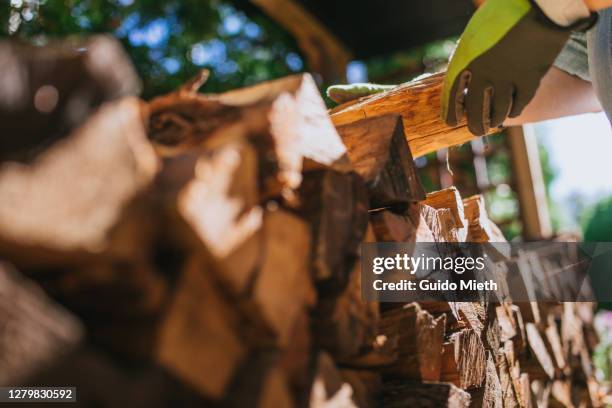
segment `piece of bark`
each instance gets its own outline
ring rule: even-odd
[[[257,174],[257,159],[255,150],[244,139],[233,142],[229,142],[207,152],[203,152],[193,160],[178,158],[185,161],[184,166],[192,167],[193,176],[180,190],[175,198],[177,216],[182,223],[175,222],[169,227],[184,226],[184,232],[179,231],[175,233],[182,239],[189,236],[192,250],[205,256],[210,264],[211,268],[233,293],[238,295],[244,293],[253,278],[260,254],[262,250],[260,232],[263,221],[263,210],[258,204],[259,200]],[[168,171],[173,171],[168,164]],[[163,169],[162,176],[167,171]]]
[[[299,205],[294,210],[311,225],[313,235],[311,261],[312,274],[317,284],[333,291],[341,291],[346,285],[355,262],[359,254],[359,248],[367,228],[368,218],[368,209],[367,198],[363,182],[359,176],[353,173],[346,174],[332,170],[323,170],[306,173],[305,178],[298,192]]]
[[[479,335],[473,329],[465,329],[452,335],[450,341],[443,345],[441,380],[451,382],[459,387],[463,389],[477,388],[481,386],[485,378],[486,359],[485,350]]]
[[[220,94],[198,94],[197,89],[203,82],[193,81],[177,91],[154,99],[147,105],[150,113],[149,135],[162,155],[174,155],[196,146],[211,148],[230,139],[239,138],[249,138],[259,153],[262,187],[269,194],[279,193],[286,189],[296,189],[302,180],[302,171],[313,167],[330,166],[342,171],[350,169],[350,163],[346,154],[346,149],[331,122],[316,84],[309,74],[299,74]]]
[[[176,287],[174,296],[161,324],[157,346],[157,358],[159,363],[205,396],[215,399],[222,398],[240,362],[245,356],[246,351],[238,335],[239,317],[232,306],[218,288],[196,257],[188,262]]]
[[[263,227],[263,243],[261,255],[261,264],[258,269],[252,293],[253,312],[272,332],[280,346],[286,345],[290,338],[291,331],[297,319],[304,309],[314,305],[316,294],[313,288],[309,271],[310,233],[308,226],[298,217],[282,209],[267,211],[264,216]]]
[[[470,406],[470,394],[450,383],[438,383],[430,382],[426,383],[410,382],[403,380],[399,380],[391,382],[386,382],[379,402],[381,406],[390,408],[411,407],[434,408],[466,408]]]
[[[353,390],[351,386],[345,382],[333,361],[326,353],[319,353],[316,359],[316,363],[309,400],[309,405],[311,408],[340,407],[352,408],[356,406],[352,400],[353,394]]]
[[[84,334],[80,322],[66,310],[46,296],[39,286],[23,277],[8,264],[0,261],[0,313],[2,320],[0,327],[0,384],[16,386],[22,384],[38,371],[42,371],[77,347]]]
[[[347,286],[341,294],[327,298],[320,299],[313,313],[313,330],[317,345],[327,351],[338,362],[348,365],[352,365],[353,360],[364,353],[369,351],[376,336],[379,318],[379,303],[363,300],[361,296],[361,264],[356,261]]]
[[[89,37],[48,40],[44,46],[31,45],[24,41],[0,41],[0,160],[32,160],[52,143],[61,139],[86,121],[102,103],[121,97],[138,94],[140,82],[129,58],[118,41],[110,36],[97,35]]]
[[[497,371],[494,357],[490,351],[487,351],[485,374],[485,379],[483,387],[475,390],[471,392],[471,407],[496,408],[502,408],[503,406],[502,392],[500,380]]]
[[[400,117],[392,115],[363,120],[336,128],[348,150],[348,155],[356,172],[364,179],[368,188],[370,200],[370,209],[389,207],[404,209],[412,202],[422,200],[426,197],[418,176],[410,150],[404,138],[404,131]]]
[[[389,91],[364,98],[356,102],[338,106],[332,110],[331,115],[333,121],[336,126],[346,125],[363,119],[392,114],[398,114],[402,116],[406,139],[415,158],[440,149],[461,144],[474,138],[462,122],[458,127],[450,128],[440,119],[440,100],[444,73],[438,73],[427,76],[423,76]]]
[[[123,213],[140,194],[150,186],[158,168],[158,161],[145,135],[141,116],[140,103],[135,99],[128,98],[117,102],[106,104],[81,127],[63,140],[43,152],[31,163],[4,162],[0,168],[0,251],[22,264],[34,265],[61,264],[87,257],[95,257],[108,249],[112,240],[112,235],[122,218]]]
[[[435,318],[429,313],[421,309],[419,305],[414,302],[401,308],[389,310],[383,313],[380,324],[380,331],[392,341],[397,341],[398,360],[387,370],[391,373],[409,379],[428,381],[439,381],[441,376],[442,351],[445,323],[445,315]]]

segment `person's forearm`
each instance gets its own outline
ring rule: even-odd
[[[504,126],[513,126],[584,113],[600,112],[602,109],[593,89],[591,83],[569,74],[553,66],[544,77],[534,97],[518,117],[509,118],[504,121]]]
[[[603,9],[612,7],[612,0],[583,0],[583,1],[589,10],[594,11],[601,10]]]

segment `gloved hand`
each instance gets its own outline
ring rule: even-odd
[[[592,16],[588,21],[582,20],[569,27],[558,26],[545,16],[535,3],[528,0],[487,0],[476,12],[469,22],[461,37],[447,69],[442,96],[442,118],[449,126],[455,126],[466,112],[469,131],[478,136],[485,134],[489,128],[500,126],[506,118],[518,116],[534,95],[542,78],[549,69],[567,41],[572,29],[584,28],[590,23],[594,23]]]

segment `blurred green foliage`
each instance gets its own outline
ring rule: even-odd
[[[612,197],[608,197],[600,201],[591,209],[586,214],[583,221],[584,241],[593,242],[612,242]]]
[[[172,90],[204,68],[211,69],[212,75],[204,89],[210,93],[240,87],[264,80],[284,76],[303,69],[303,62],[294,40],[284,31],[262,14],[255,13],[249,16],[233,7],[230,2],[218,0],[6,0],[0,4],[0,35],[24,39],[39,44],[44,44],[49,38],[77,34],[109,33],[117,37],[123,44],[143,81],[145,98]]]

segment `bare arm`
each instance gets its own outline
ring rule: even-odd
[[[541,83],[534,97],[519,116],[514,118],[507,118],[504,122],[504,126],[513,126],[584,113],[600,112],[602,109],[593,89],[591,83],[569,74],[553,66],[542,79]]]
[[[583,0],[583,1],[589,10],[594,11],[595,11],[607,8],[612,7],[612,0]]]

